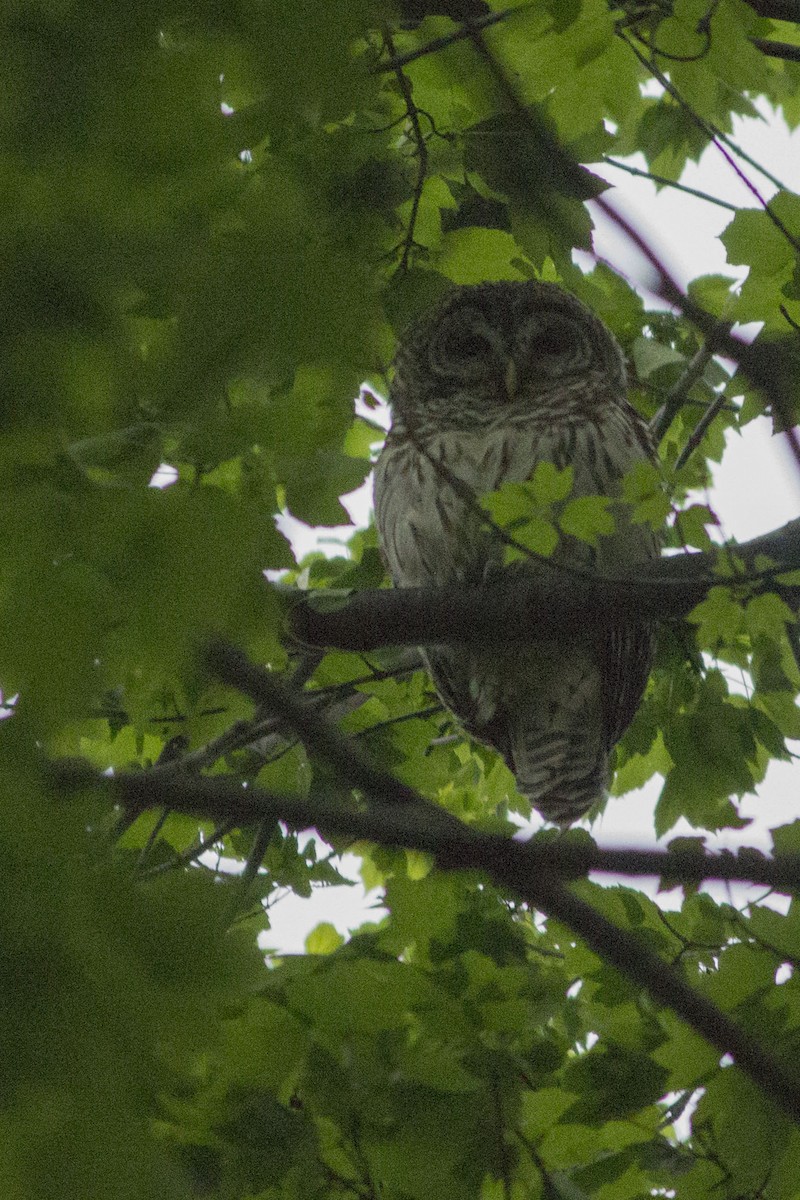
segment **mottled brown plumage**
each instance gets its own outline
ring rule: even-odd
[[[390,397],[394,422],[374,474],[376,520],[384,556],[396,586],[476,585],[502,563],[503,547],[472,501],[510,481],[525,481],[543,460],[574,468],[574,496],[614,494],[624,473],[652,454],[645,424],[627,401],[622,350],[604,324],[581,302],[555,285],[526,281],[455,288],[434,311],[412,327],[401,340]],[[579,818],[606,792],[609,752],[631,721],[646,684],[652,657],[652,631],[631,616],[599,640],[588,612],[586,636],[539,636],[532,627],[529,641],[503,651],[461,646],[429,648],[425,658],[439,694],[469,733],[498,750],[514,771],[520,789],[548,819],[565,825]],[[634,525],[619,505],[614,534],[599,540],[596,549],[564,537],[552,560],[614,574],[659,553],[658,539],[647,526]],[[536,572],[535,558],[523,569]]]

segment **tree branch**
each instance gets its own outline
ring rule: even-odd
[[[496,885],[510,888],[528,904],[569,926],[594,950],[626,976],[637,987],[645,987],[657,1001],[669,1007],[723,1054],[731,1054],[740,1069],[795,1121],[800,1125],[800,1078],[688,983],[681,973],[658,956],[635,935],[613,924],[563,885],[562,881],[543,860],[537,872],[525,862],[525,847],[507,838],[474,832],[444,810],[432,804],[376,766],[315,713],[311,713],[286,689],[278,686],[267,671],[254,665],[237,649],[219,640],[208,648],[207,662],[221,677],[267,707],[272,707],[303,741],[309,754],[320,754],[350,789],[354,786],[380,805],[370,813],[382,823],[409,817],[428,845],[416,847],[428,850],[443,869],[476,869],[487,872]],[[395,828],[390,844],[407,844]],[[394,796],[400,804],[385,803]]]
[[[618,35],[645,68],[658,81],[698,128],[705,133],[743,184],[751,193],[775,227],[779,230],[790,246],[800,253],[800,241],[774,211],[770,204],[751,180],[747,177],[722,144],[715,127],[696,112],[684,98],[673,82],[659,69],[655,63],[647,59],[624,33],[620,31]]]
[[[675,384],[670,390],[662,406],[655,415],[650,423],[650,429],[653,438],[657,445],[667,432],[675,417],[684,405],[690,390],[703,374],[714,353],[709,344],[704,344],[696,352]]]
[[[768,19],[792,22],[800,22],[800,0],[745,0],[759,15]]]
[[[787,61],[800,62],[800,46],[768,39],[756,38],[751,38],[752,43],[766,55]]]
[[[132,817],[154,806],[197,815],[212,815],[216,822],[263,826],[281,819],[298,828],[314,826],[325,832],[368,839],[390,846],[411,848],[432,854],[439,868],[483,871],[501,888],[510,890],[526,903],[569,926],[594,950],[638,987],[646,989],[660,1004],[669,1007],[721,1053],[732,1055],[738,1067],[798,1124],[800,1120],[800,1079],[724,1013],[691,986],[680,971],[665,962],[632,932],[619,928],[566,888],[553,864],[571,851],[549,843],[536,849],[506,838],[473,830],[373,764],[362,752],[272,677],[269,672],[254,665],[236,648],[217,641],[208,650],[207,663],[223,680],[245,692],[303,741],[309,754],[322,756],[349,790],[358,789],[373,805],[365,810],[349,807],[340,792],[318,798],[280,797],[229,779],[196,777],[180,770],[128,774],[109,779],[85,768],[60,770],[59,783],[81,788],[92,784],[110,789]],[[702,858],[685,852],[679,856],[687,870],[697,870]]]
[[[389,645],[473,644],[506,645],[529,639],[531,630],[601,637],[604,629],[630,620],[632,614],[646,621],[674,619],[687,615],[713,586],[750,584],[756,591],[774,591],[796,608],[800,603],[800,587],[779,583],[775,576],[800,567],[800,523],[798,519],[775,531],[738,546],[707,552],[671,556],[639,563],[636,576],[621,579],[562,570],[559,565],[542,560],[533,573],[526,564],[516,564],[492,574],[481,587],[411,588],[370,590],[344,595],[339,609],[316,610],[305,592],[290,613],[292,635],[311,644],[354,650],[368,650]],[[771,570],[756,569],[765,557],[778,564]],[[733,575],[729,556],[733,555],[738,571]]]
[[[424,45],[406,53],[398,54],[391,50],[389,59],[382,61],[370,69],[372,74],[381,74],[395,72],[418,59],[446,48],[460,41],[471,37],[473,29],[486,29],[532,6],[530,3],[510,8],[473,19],[451,33],[429,41]]]
[[[206,664],[220,679],[248,695],[257,705],[273,713],[282,725],[298,736],[310,753],[322,757],[352,787],[362,790],[382,805],[389,804],[396,806],[423,805],[434,822],[443,810],[425,801],[412,789],[374,765],[356,744],[345,742],[333,724],[322,717],[266,670],[251,663],[245,654],[236,647],[221,641],[215,641],[207,648]]]
[[[618,856],[636,854],[640,866],[655,867],[654,857],[645,864],[640,852],[599,852],[557,843],[527,845],[497,835],[475,832],[441,809],[436,809],[399,783],[405,802],[356,811],[324,798],[279,797],[228,779],[145,773],[123,775],[110,779],[85,769],[60,771],[60,783],[84,787],[91,784],[109,789],[133,816],[155,806],[246,826],[282,819],[295,828],[315,827],[328,834],[366,839],[388,846],[411,848],[431,854],[442,870],[477,870],[487,874],[499,888],[510,890],[530,906],[569,926],[595,951],[630,980],[684,1020],[722,1054],[731,1054],[741,1070],[796,1122],[800,1123],[800,1079],[687,982],[682,973],[664,961],[634,934],[613,924],[565,887],[557,875],[558,864],[595,861],[615,870],[623,860]],[[690,872],[695,879],[727,870],[725,855],[710,866],[701,854],[681,852],[658,857]],[[349,747],[339,739],[339,747],[326,746],[343,769],[348,768]],[[309,747],[320,744],[316,730],[306,727],[295,732],[309,736]],[[357,755],[354,775],[363,783],[369,780]],[[761,867],[753,860],[743,873],[757,875]],[[378,771],[373,778],[383,788],[385,773]],[[242,662],[230,659],[227,666],[239,668]],[[249,684],[259,684],[248,672]],[[386,800],[385,790],[374,799]]]
[[[649,171],[634,167],[608,155],[603,155],[602,161],[608,165],[634,176],[648,179],[659,185],[672,188],[733,212],[738,212],[736,205],[703,191]]]
[[[726,405],[725,391],[723,388],[708,406],[700,418],[696,426],[676,461],[675,470],[678,471],[684,466],[695,450],[700,444],[710,426]]]
[[[603,195],[597,195],[592,201],[640,252],[656,273],[658,294],[681,311],[704,334],[710,353],[723,352],[736,361],[754,386],[762,391],[781,421],[797,465],[800,470],[800,439],[794,427],[791,399],[796,393],[798,369],[794,359],[795,344],[788,342],[747,345],[732,334],[732,326],[718,320],[696,303],[684,291],[650,244],[634,227]],[[538,144],[549,153],[565,179],[573,178],[578,170],[578,163],[561,145],[535,113],[521,99],[511,78],[486,47],[479,30],[472,29],[470,34],[473,45],[510,107],[536,139]],[[619,35],[645,67],[717,144],[719,149],[734,170],[764,205],[765,211],[791,244],[800,250],[800,243],[776,216],[721,144],[716,130],[695,113],[666,76],[645,58],[624,34]],[[532,174],[530,180],[531,197],[536,197],[541,190],[541,182]]]
[[[410,213],[406,233],[402,243],[402,252],[400,262],[397,268],[399,272],[407,272],[412,248],[414,244],[414,233],[427,175],[428,159],[428,150],[419,120],[419,111],[413,99],[412,85],[400,66],[395,64],[394,71],[401,94],[406,107],[406,116],[410,126],[417,159],[417,175],[414,186]],[[384,34],[386,44],[394,61],[396,56],[392,37],[388,29]]]

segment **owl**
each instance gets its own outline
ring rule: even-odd
[[[541,461],[573,469],[573,496],[618,494],[620,480],[636,463],[654,456],[646,425],[627,400],[623,351],[604,323],[581,302],[555,284],[532,282],[485,283],[454,288],[434,310],[410,328],[399,342],[390,397],[394,422],[375,468],[375,514],[382,554],[397,587],[478,586],[491,575],[514,586],[515,568],[503,568],[503,543],[481,514],[479,499],[509,481],[528,481]],[[428,647],[423,654],[437,692],[468,733],[500,753],[515,775],[519,789],[548,821],[568,826],[607,793],[610,752],[631,721],[646,685],[653,655],[653,630],[633,614],[621,614],[619,626],[597,633],[589,611],[582,634],[528,631],[530,636],[505,648],[458,645]],[[563,537],[550,560],[607,574],[630,572],[639,560],[658,556],[661,542],[649,527],[632,523],[623,505],[614,506],[615,530],[594,547]],[[520,568],[535,578],[538,560],[532,556]]]

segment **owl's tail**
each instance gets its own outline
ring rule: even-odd
[[[519,790],[548,821],[565,826],[577,821],[599,800],[605,796],[609,781],[608,755],[598,738],[592,738],[588,729],[570,730],[545,729],[530,723],[518,722],[511,732],[510,765],[516,777]]]

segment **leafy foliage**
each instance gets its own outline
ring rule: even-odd
[[[413,656],[399,652],[305,654],[286,639],[287,606],[299,590],[329,602],[385,582],[373,529],[354,531],[338,557],[294,559],[279,512],[316,527],[347,523],[340,497],[363,483],[382,430],[352,405],[360,384],[382,392],[398,331],[454,282],[539,277],[564,283],[611,325],[631,361],[632,400],[647,418],[671,404],[658,470],[643,467],[624,482],[631,520],[669,527],[672,546],[708,549],[715,514],[697,499],[730,431],[767,411],[781,428],[799,416],[796,390],[775,415],[745,373],[728,374],[683,314],[648,311],[626,280],[600,262],[584,275],[572,252],[591,249],[591,203],[607,186],[590,165],[638,152],[664,185],[715,139],[731,153],[732,118],[765,97],[798,123],[799,64],[763,53],[759,41],[797,36],[742,1],[547,0],[500,5],[334,0],[313,4],[139,0],[117,5],[19,0],[1,12],[3,180],[0,675],[7,706],[0,727],[4,841],[0,935],[6,982],[0,1001],[6,1084],[0,1127],[0,1177],[8,1200],[63,1197],[418,1198],[717,1196],[788,1200],[800,1191],[800,1134],[783,1112],[676,1014],[612,968],[567,927],[530,910],[474,873],[443,872],[423,854],[331,837],[333,851],[274,820],[243,828],[215,812],[204,822],[172,812],[121,813],[102,789],[56,786],[48,763],[78,756],[104,772],[167,770],[170,762],[280,795],[320,797],[347,809],[353,787],[274,713],[262,713],[202,668],[202,645],[221,633],[297,684],[372,760],[473,828],[510,833],[527,807],[503,763],[457,734]],[[742,826],[736,804],[800,735],[793,613],[779,594],[754,594],[734,557],[688,625],[665,629],[647,699],[618,752],[617,792],[664,776],[655,825],[666,834],[681,816],[705,831]],[[666,912],[636,889],[582,881],[574,890],[619,928],[635,934],[784,1063],[796,1063],[800,1025],[798,907],[733,906],[687,886],[679,910]],[[772,201],[735,212],[722,237],[730,263],[748,267],[741,289],[721,275],[694,280],[689,296],[716,320],[762,322],[761,341],[795,343],[800,322],[800,198],[782,187]],[[484,502],[494,521],[542,556],[568,535],[587,550],[615,527],[609,498],[572,499],[570,472],[545,468]],[[345,885],[336,854],[360,854],[364,882],[381,890],[389,915],[346,938],[322,921],[301,957],[265,957],[271,907],[284,894]],[[798,824],[774,832],[778,851],[798,851]],[[747,674],[747,695],[729,684],[729,669]]]

